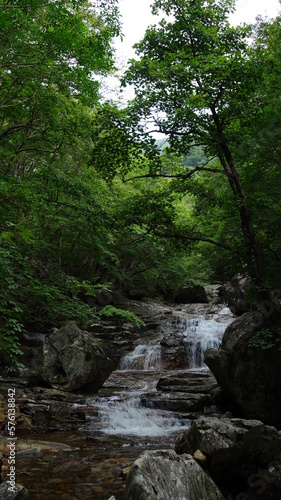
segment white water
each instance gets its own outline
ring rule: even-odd
[[[218,348],[222,340],[223,335],[227,325],[226,323],[220,323],[212,319],[208,320],[203,317],[196,317],[198,318],[188,319],[182,333],[187,345],[187,353],[189,368],[192,369],[206,367],[205,363],[203,361],[205,351],[210,348]]]
[[[105,434],[112,435],[152,437],[159,437],[171,434],[180,430],[185,423],[170,412],[157,409],[146,408],[142,404],[142,395],[155,390],[157,379],[155,383],[138,390],[122,392],[117,396],[100,398],[94,402],[99,409],[99,418],[101,425],[101,431]],[[205,350],[211,347],[218,348],[220,344],[227,325],[232,321],[225,316],[231,312],[226,308],[221,311],[224,318],[222,323],[213,319],[207,319],[203,316],[182,318],[175,323],[165,322],[165,332],[176,336],[180,336],[186,346],[186,353],[189,369],[196,369],[207,368],[203,361]],[[164,330],[159,333],[159,345],[139,345],[130,353],[121,359],[119,369],[120,375],[127,377],[132,370],[154,371],[163,369],[162,362],[162,348],[160,344]]]
[[[110,401],[106,400],[99,404],[99,416],[103,424],[103,433],[110,435],[115,435],[152,437],[163,436],[182,430],[183,424],[175,417],[171,413],[160,410],[150,409],[142,406],[141,398],[136,396],[124,401]]]
[[[221,343],[224,332],[231,319],[219,322],[214,319],[205,319],[204,316],[196,316],[198,317],[181,318],[175,325],[168,321],[166,324],[166,331],[170,333],[176,331],[177,335],[182,336],[183,340],[186,345],[186,352],[188,367],[192,369],[207,368],[203,361],[205,351],[210,348],[218,348]],[[137,345],[133,351],[122,358],[120,362],[119,370],[123,371],[136,370],[145,370],[150,371],[157,370],[161,370],[163,366],[162,361],[162,349],[160,344],[156,345]],[[223,316],[229,315],[230,312],[228,308],[224,308],[219,314]]]
[[[120,370],[126,370],[124,371],[133,370],[157,370],[161,369],[161,345],[138,345],[132,352],[122,358],[120,362]]]

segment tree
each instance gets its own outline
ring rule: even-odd
[[[34,0],[30,2],[19,0],[13,4],[4,1],[1,5],[0,27],[1,39],[0,71],[1,77],[0,100],[1,117],[0,146],[3,173],[12,173],[15,177],[25,175],[42,164],[46,164],[54,157],[58,157],[65,143],[72,141],[76,134],[73,128],[73,119],[68,119],[73,113],[74,103],[92,106],[97,103],[99,84],[97,78],[97,74],[106,74],[113,66],[113,50],[111,44],[112,37],[118,35],[119,29],[116,6],[116,0],[90,3],[86,0],[78,0],[62,2],[58,0],[52,1]]]
[[[152,9],[155,14],[161,9],[171,20],[162,20],[159,25],[148,28],[142,41],[135,45],[140,60],[132,61],[125,78],[126,83],[134,84],[136,90],[135,109],[139,109],[143,118],[154,121],[157,130],[167,135],[172,147],[184,154],[195,145],[203,146],[206,156],[219,159],[219,165],[198,167],[188,171],[185,175],[186,179],[203,170],[224,177],[234,197],[233,202],[239,214],[244,243],[244,255],[250,275],[259,287],[265,287],[266,275],[262,253],[246,192],[241,180],[241,166],[236,158],[241,129],[241,123],[258,112],[256,95],[257,83],[261,81],[261,66],[251,56],[249,38],[252,32],[251,27],[246,25],[235,27],[230,26],[228,16],[234,9],[235,2],[231,0],[155,0]]]
[[[67,318],[75,317],[80,320],[85,320],[90,311],[77,297],[78,291],[91,285],[84,282],[69,256],[75,250],[75,237],[83,231],[94,211],[95,224],[100,212],[87,207],[81,199],[83,193],[90,204],[95,205],[94,192],[86,175],[82,176],[91,153],[91,132],[93,109],[99,103],[99,75],[107,74],[114,67],[112,40],[119,32],[117,0],[109,0],[89,2],[85,0],[18,0],[12,3],[7,0],[0,4],[0,37],[1,41],[0,62],[0,124],[0,242],[1,264],[0,305],[1,310],[0,331],[0,360],[12,360],[19,351],[16,340],[23,329],[47,328]],[[77,229],[78,220],[82,226]]]
[[[281,19],[279,15],[275,20],[259,19],[255,29],[255,35],[253,48],[255,60],[257,65],[262,61],[262,70],[257,95],[259,103],[259,110],[254,119],[250,120],[244,124],[242,131],[244,138],[244,148],[240,152],[240,159],[246,167],[243,171],[243,182],[254,187],[249,193],[249,197],[252,209],[259,232],[261,242],[263,247],[264,257],[267,267],[267,273],[271,282],[276,288],[280,287],[281,257],[280,235],[281,225],[281,209],[279,195],[281,187],[280,177],[281,155],[281,105],[280,101],[281,83],[280,45],[281,39]]]

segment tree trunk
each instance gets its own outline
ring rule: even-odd
[[[227,175],[227,178],[234,196],[239,198],[239,211],[242,231],[243,233],[246,250],[246,260],[249,274],[251,277],[254,283],[262,288],[265,288],[265,271],[262,253],[255,229],[253,225],[251,213],[249,208],[244,190],[237,170],[229,147],[224,138],[222,125],[214,107],[212,104],[211,109],[212,114],[219,138],[221,150],[222,151],[219,155],[220,161]]]
[[[253,224],[251,214],[243,187],[238,172],[236,168],[230,151],[228,146],[224,143],[223,148],[224,155],[231,174],[231,180],[230,185],[235,196],[239,196],[240,206],[239,210],[242,232],[243,232],[247,253],[247,264],[253,279],[258,284],[264,284],[265,280],[265,272],[262,253],[258,239]]]

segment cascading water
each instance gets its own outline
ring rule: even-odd
[[[165,411],[156,407],[149,408],[149,402],[157,393],[156,386],[157,380],[153,374],[164,369],[165,348],[160,345],[164,333],[168,333],[169,339],[180,339],[180,348],[184,349],[188,368],[194,370],[207,369],[203,362],[205,350],[210,347],[217,348],[221,342],[223,334],[227,325],[231,320],[227,317],[223,318],[210,319],[203,315],[190,314],[188,318],[181,316],[175,316],[173,321],[167,321],[163,322],[162,330],[159,328],[158,342],[155,346],[155,335],[153,345],[143,344],[136,346],[134,350],[121,359],[119,367],[115,374],[118,387],[122,378],[123,388],[128,387],[125,391],[117,392],[115,396],[96,398],[92,403],[98,407],[98,416],[100,424],[100,429],[104,434],[120,436],[159,437],[166,435],[171,435],[181,429],[183,425],[189,425],[188,421],[181,419],[170,411]],[[133,381],[142,380],[142,386],[137,389],[128,389]],[[112,388],[117,387],[113,381]],[[148,404],[143,403],[148,400]]]
[[[188,319],[185,327],[182,333],[187,346],[187,350],[188,364],[190,369],[201,368],[206,367],[203,360],[205,351],[210,348],[218,348],[221,342],[226,327],[226,323],[220,323],[212,319],[206,319],[203,317],[196,317],[198,318]]]
[[[158,370],[162,368],[161,359],[161,345],[138,345],[132,352],[122,358],[120,362],[120,370],[128,371],[129,370],[141,370],[139,369],[148,370]]]
[[[105,397],[99,404],[99,417],[102,421],[104,434],[113,435],[132,436],[130,435],[139,436],[152,437],[163,436],[164,433],[169,434],[179,431],[185,423],[177,418],[167,411],[163,411],[147,408],[142,405],[141,396],[141,392],[134,396],[124,400],[109,400]]]
[[[215,382],[210,372],[200,369],[188,370],[188,358],[192,367],[201,366],[203,353],[206,347],[215,346],[220,341],[226,325],[233,319],[228,309],[220,310],[220,306],[193,304],[189,305],[161,306],[149,302],[140,305],[140,312],[147,311],[145,329],[135,333],[126,343],[120,342],[119,325],[116,334],[116,349],[122,349],[138,336],[140,345],[122,360],[122,370],[113,372],[98,393],[76,403],[69,403],[70,419],[63,420],[64,431],[57,429],[48,435],[48,441],[57,441],[72,447],[71,451],[41,452],[40,460],[32,453],[25,453],[18,457],[18,479],[31,493],[32,498],[56,498],[60,500],[67,498],[104,500],[114,494],[117,499],[124,498],[125,477],[124,472],[144,450],[174,448],[176,437],[190,425],[192,419],[204,412],[212,412],[213,408],[206,401]],[[113,339],[111,324],[105,333],[106,345],[109,337]],[[46,441],[46,435],[31,434],[32,439]],[[73,418],[77,418],[77,426],[72,430]],[[27,431],[18,429],[24,440]],[[178,351],[184,356],[182,364]],[[57,408],[64,409],[66,402]]]

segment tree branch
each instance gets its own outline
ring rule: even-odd
[[[148,178],[166,178],[170,179],[174,178],[179,179],[187,179],[189,178],[197,172],[204,171],[208,172],[221,174],[227,176],[227,177],[231,177],[230,173],[226,171],[214,168],[207,168],[206,165],[208,165],[211,161],[217,157],[217,155],[215,155],[200,167],[199,166],[194,168],[193,170],[183,174],[154,174],[150,173],[132,177],[128,179],[122,179],[124,183],[132,181],[132,180]]]
[[[190,236],[177,234],[169,233],[165,231],[161,232],[158,230],[152,227],[151,231],[155,236],[162,237],[170,239],[186,240],[189,241],[206,242],[224,249],[229,251],[233,251],[232,247],[226,243],[222,243],[217,241],[210,238],[206,238],[199,236]]]

